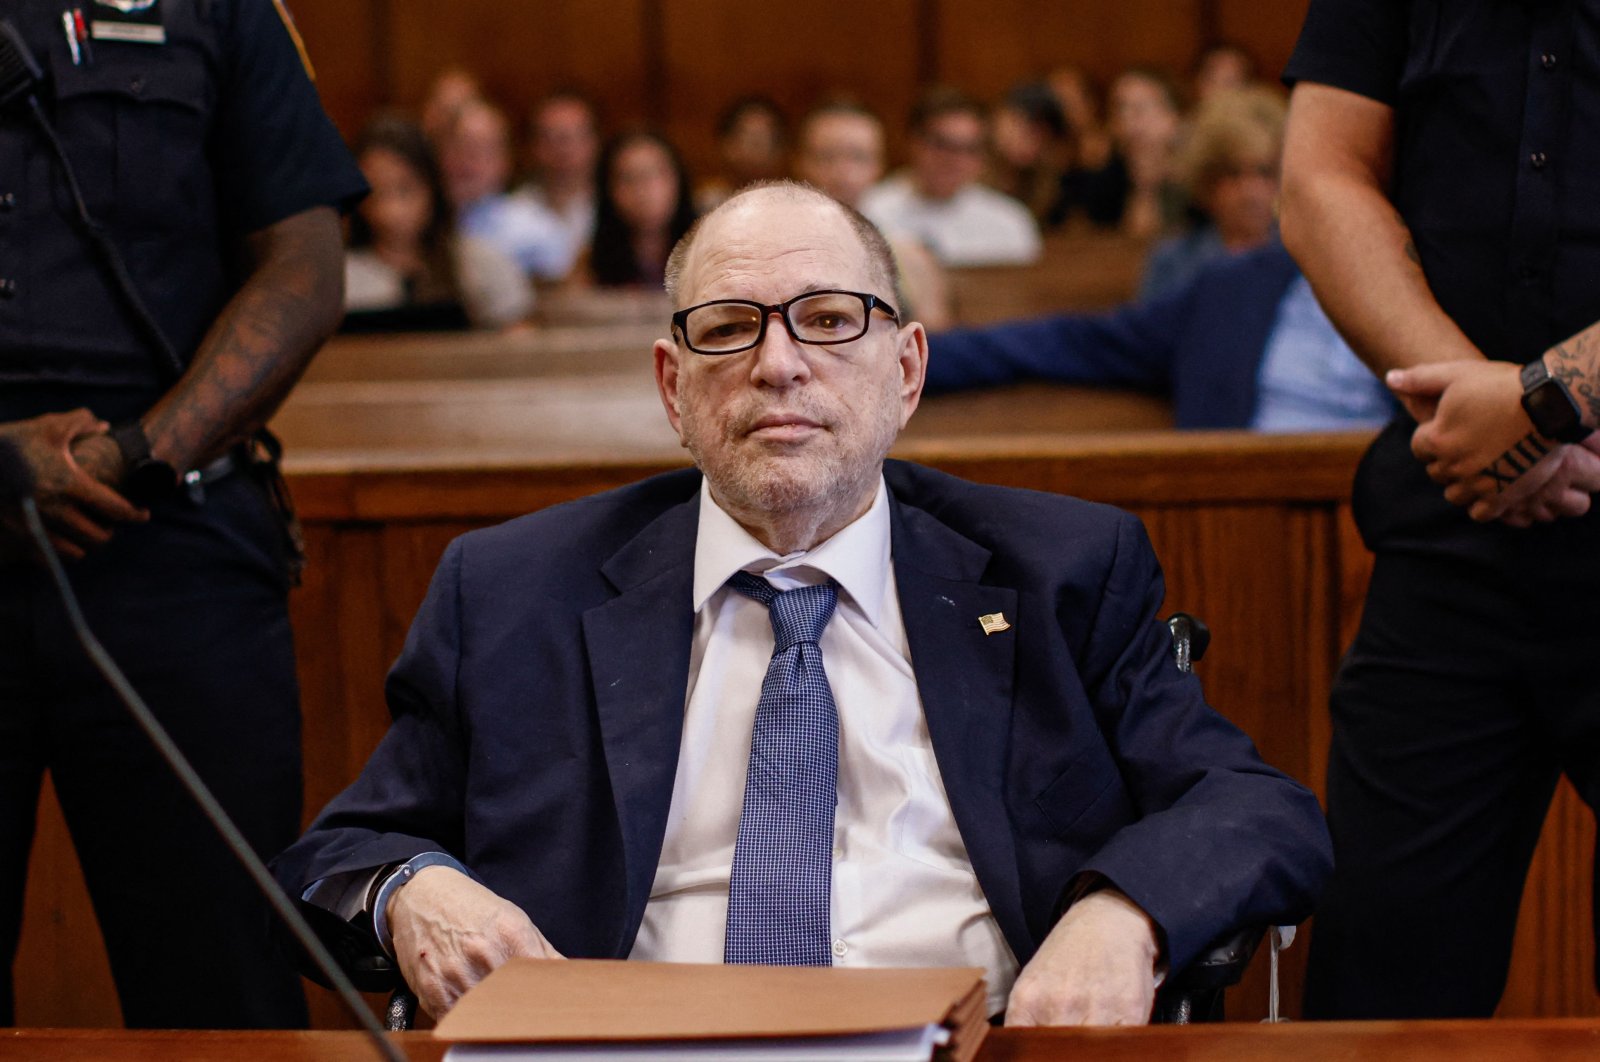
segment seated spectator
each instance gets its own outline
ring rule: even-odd
[[[1105,165],[1112,153],[1112,143],[1104,122],[1101,96],[1093,81],[1081,67],[1069,64],[1055,68],[1047,75],[1046,83],[1059,105],[1068,127],[1068,138],[1073,151],[1069,169],[1095,170]]]
[[[1197,105],[1203,105],[1218,93],[1244,89],[1255,84],[1258,77],[1258,67],[1252,55],[1235,42],[1216,42],[1201,51],[1193,67],[1191,79],[1193,99]]]
[[[447,125],[439,150],[445,186],[462,232],[493,245],[513,259],[525,273],[539,280],[560,280],[570,271],[578,250],[567,233],[552,215],[506,192],[513,166],[509,127],[504,113],[484,100],[470,100],[460,106]]]
[[[600,190],[595,234],[588,254],[575,272],[575,281],[604,287],[658,290],[662,283],[668,254],[696,219],[688,176],[677,150],[661,136],[646,132],[631,132],[612,140],[603,151],[599,164]]]
[[[599,128],[595,106],[585,97],[573,91],[560,91],[547,96],[535,107],[530,122],[529,155],[531,179],[515,193],[552,216],[565,232],[571,246],[581,252],[592,240],[596,217],[596,169],[600,146]]]
[[[885,156],[884,129],[881,119],[866,107],[846,100],[823,104],[808,113],[800,125],[796,175],[845,205],[858,210],[862,196],[883,177]],[[906,299],[905,314],[918,318],[928,329],[943,329],[954,322],[948,279],[942,267],[915,237],[886,233],[902,275]]]
[[[784,177],[787,172],[787,123],[776,103],[764,96],[746,96],[734,101],[719,117],[716,130],[720,173],[702,184],[695,194],[695,204],[700,213],[709,212],[740,188],[752,183]]]
[[[859,209],[884,231],[915,236],[946,266],[1022,264],[1034,261],[1041,252],[1038,228],[1024,204],[979,183],[987,158],[986,116],[982,105],[960,91],[941,87],[925,94],[910,114],[911,164],[909,171],[889,178],[864,195]]]
[[[1067,121],[1053,93],[1044,83],[1028,83],[1013,87],[993,114],[992,127],[993,155],[987,183],[1027,206],[1041,226],[1051,225],[1061,214],[1062,183],[1072,154]]]
[[[274,866],[367,987],[396,968],[437,1017],[488,973],[515,956],[850,967],[969,966],[985,970],[988,1011],[1015,1025],[1148,1022],[1156,984],[1227,932],[1305,918],[1330,869],[1330,840],[1314,795],[1262,761],[1248,737],[1206,704],[1198,678],[1174,666],[1159,566],[1144,529],[1132,514],[1058,495],[972,483],[885,456],[918,404],[928,351],[922,326],[897,315],[893,259],[873,226],[814,190],[786,183],[737,194],[677,246],[667,275],[675,321],[652,351],[665,416],[697,465],[459,537],[447,549],[386,686],[393,723],[359,776]]]
[[[461,66],[450,66],[440,71],[430,86],[421,107],[421,128],[435,146],[441,141],[458,111],[469,102],[483,99],[481,83],[475,74]]]
[[[367,126],[354,145],[357,161],[372,191],[352,215],[345,271],[346,330],[466,325],[482,328],[506,327],[527,318],[533,306],[533,292],[517,265],[489,244],[457,233],[432,149],[420,128],[399,117],[381,117]]]
[[[1114,152],[1102,167],[1082,174],[1074,191],[1093,223],[1141,238],[1149,238],[1182,221],[1184,201],[1173,180],[1174,156],[1181,129],[1181,104],[1176,86],[1166,74],[1156,68],[1140,67],[1123,72],[1111,86],[1109,129]]]
[[[1303,431],[1378,428],[1396,411],[1392,397],[1336,333],[1287,251],[1275,239],[1267,246],[1207,265],[1189,285],[1163,298],[1100,314],[1069,314],[947,332],[931,337],[927,388],[932,393],[1036,379],[1136,389],[1170,396],[1177,428],[1249,428],[1261,431]]]
[[[1177,159],[1176,172],[1198,216],[1188,230],[1163,240],[1151,252],[1139,290],[1140,299],[1153,298],[1187,284],[1210,260],[1263,245],[1274,238],[1278,181],[1286,107],[1281,92],[1260,86],[1216,94],[1199,108]]]

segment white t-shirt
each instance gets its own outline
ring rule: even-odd
[[[887,179],[864,194],[859,210],[889,236],[912,236],[924,243],[945,266],[1026,265],[1038,259],[1041,239],[1033,216],[1021,202],[978,183],[967,185],[946,201],[929,200],[918,194],[908,176],[898,176]]]
[[[498,328],[523,320],[532,312],[535,293],[517,264],[492,246],[470,237],[460,236],[454,242],[455,261],[464,311],[475,328]],[[346,310],[353,311],[395,309],[407,303],[404,277],[368,247],[347,251],[345,260]]]

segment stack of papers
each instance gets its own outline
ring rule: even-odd
[[[726,1062],[734,1058],[784,1062],[855,1060],[863,1062],[970,1062],[988,1029],[983,971],[976,969],[853,969],[673,964],[594,960],[518,960],[506,964],[466,994],[435,1028],[434,1037],[453,1042],[445,1062],[501,1062],[571,1060],[586,1062]]]

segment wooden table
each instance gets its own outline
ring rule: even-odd
[[[996,1030],[986,1039],[979,1062],[1028,1062],[1057,1058],[1083,1062],[1283,1062],[1327,1062],[1374,1059],[1390,1062],[1473,1062],[1477,1060],[1538,1060],[1544,1062],[1591,1060],[1600,1055],[1600,1022],[1589,1019],[1443,1022],[1301,1023],[1275,1025],[1225,1024],[1213,1026],[1070,1030]],[[135,1032],[116,1030],[23,1030],[0,1030],[0,1060],[39,1062],[364,1062],[379,1057],[362,1034],[346,1032]],[[425,1033],[406,1033],[398,1038],[411,1062],[439,1062],[448,1046]]]

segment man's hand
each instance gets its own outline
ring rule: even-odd
[[[1007,1026],[1064,1025],[1132,1025],[1148,1023],[1154,1002],[1154,967],[1160,950],[1153,921],[1136,905],[1116,889],[1105,888],[1079,900],[1065,913],[1016,980],[1005,1012]]]
[[[109,485],[120,477],[121,460],[114,443],[103,435],[108,426],[85,408],[0,425],[0,435],[14,442],[36,477],[35,496],[43,522],[59,555],[80,560],[88,551],[109,542],[117,523],[145,521],[149,515],[126,500]],[[0,537],[8,546],[26,550],[26,533],[19,518],[8,516],[0,526]]]
[[[1590,448],[1591,442],[1580,445],[1560,445],[1531,470],[1507,493],[1508,506],[1499,517],[1500,521],[1518,528],[1565,518],[1585,515],[1590,508],[1593,494],[1600,491],[1600,454]]]
[[[466,991],[512,957],[562,958],[519,908],[454,869],[434,865],[421,870],[389,899],[387,917],[393,946],[405,981],[416,994],[423,1009],[435,1019],[442,1017]]]
[[[1580,514],[1588,509],[1586,485],[1591,478],[1588,460],[1536,432],[1521,405],[1520,367],[1510,362],[1465,360],[1421,365],[1388,373],[1385,381],[1420,424],[1411,441],[1414,455],[1426,464],[1429,477],[1445,487],[1445,500],[1468,509],[1473,520],[1487,521],[1509,516],[1508,522],[1522,525],[1532,520]]]

